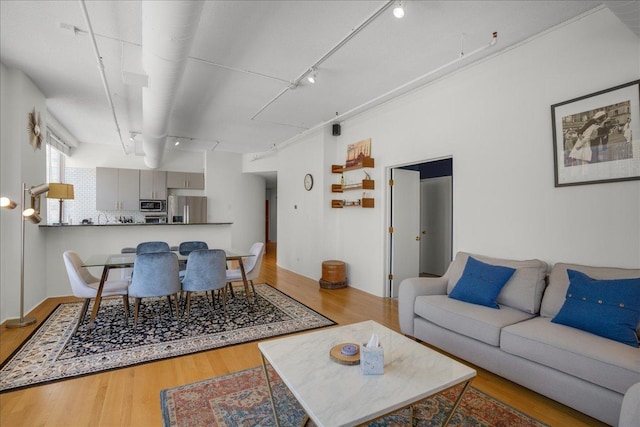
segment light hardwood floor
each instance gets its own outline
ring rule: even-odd
[[[162,426],[159,394],[161,390],[257,366],[261,364],[256,342],[186,356],[103,373],[7,393],[0,394],[0,426]],[[399,332],[396,301],[377,297],[352,288],[333,290],[320,289],[317,281],[277,267],[275,257],[275,245],[269,245],[262,268],[260,280],[268,283],[341,324],[345,324],[372,319]],[[476,367],[479,376],[472,382],[475,387],[552,426],[603,426],[604,424],[495,375]],[[36,326],[8,330],[3,324],[0,328],[0,360],[4,361],[29,335]],[[70,298],[49,298],[29,314],[38,318],[38,324],[61,302],[75,300]]]

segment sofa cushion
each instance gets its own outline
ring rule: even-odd
[[[445,295],[418,296],[415,301],[415,313],[426,320],[439,326],[496,347],[500,345],[500,331],[503,327],[534,317],[531,314],[505,306],[498,310],[475,304],[471,304],[450,298]]]
[[[640,381],[640,350],[624,344],[577,329],[551,322],[550,318],[537,317],[530,320],[505,327],[502,331],[500,349],[506,352],[569,374],[622,394],[633,384]]]
[[[496,299],[501,290],[516,270],[508,267],[493,265],[481,262],[470,256],[468,257],[466,265],[462,275],[451,292],[449,293],[449,297],[474,304],[478,304],[492,308],[499,309]]]
[[[570,282],[564,304],[557,315],[551,321],[583,330],[607,338],[615,340],[634,347],[638,347],[638,337],[636,333],[636,328],[640,320],[640,278],[604,280],[595,280],[580,272],[569,269],[567,271]]]
[[[602,280],[631,278],[640,277],[640,269],[631,269],[600,267],[592,267],[575,264],[561,263],[556,263],[549,274],[548,285],[544,293],[540,310],[541,317],[555,317],[564,303],[566,294],[569,286],[569,279],[567,273],[567,269],[575,270],[583,273],[594,279]],[[640,323],[635,330],[640,336]]]
[[[450,266],[445,275],[449,279],[447,292],[451,293],[463,273],[468,257],[471,256],[485,263],[515,268],[515,272],[498,295],[497,302],[501,307],[506,306],[535,314],[539,312],[542,296],[546,285],[545,280],[547,272],[547,263],[536,259],[523,261],[507,260],[462,252],[458,252],[454,261]]]

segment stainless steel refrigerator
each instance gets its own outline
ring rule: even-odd
[[[181,223],[190,224],[207,223],[207,197],[183,196],[170,195],[168,198],[168,204],[167,209],[169,223]]]

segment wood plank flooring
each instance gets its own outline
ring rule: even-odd
[[[261,364],[257,343],[244,344],[103,373],[7,393],[0,394],[0,427],[22,426],[162,426],[159,394],[161,390],[257,366]],[[396,301],[377,297],[352,288],[329,290],[319,288],[318,282],[277,267],[274,246],[269,244],[258,283],[263,280],[342,325],[372,319],[399,332]],[[603,426],[604,424],[493,374],[476,367],[479,376],[472,382],[475,387],[552,426]],[[37,325],[18,329],[7,329],[4,325],[0,326],[0,360],[5,361],[34,329],[60,302],[73,301],[73,297],[48,299],[30,313],[38,319]]]

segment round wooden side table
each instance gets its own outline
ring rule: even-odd
[[[344,261],[334,260],[329,260],[322,263],[322,277],[319,281],[320,287],[326,289],[337,289],[347,287],[346,270]]]

